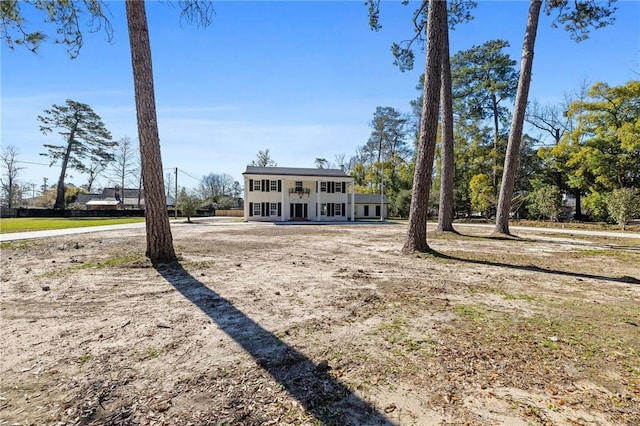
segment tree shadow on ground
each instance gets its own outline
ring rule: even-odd
[[[394,425],[387,417],[377,411],[373,406],[356,395],[345,385],[329,374],[329,368],[326,362],[316,364],[302,353],[281,340],[258,324],[228,301],[189,274],[179,263],[159,266],[157,270],[168,283],[202,311],[249,354],[256,360],[257,367],[263,369],[309,412],[322,424],[333,425]]]
[[[492,266],[527,271],[566,276],[584,279],[591,279],[630,284],[640,285],[640,279],[631,276],[615,277],[559,270],[542,268],[534,265],[521,265],[498,262],[487,260],[469,259],[445,254],[432,249],[428,254],[434,257],[443,259],[456,261],[487,266]]]
[[[620,245],[608,244],[604,242],[594,242],[586,240],[580,241],[563,241],[552,238],[550,233],[548,239],[544,239],[527,237],[521,237],[516,235],[508,236],[501,234],[482,235],[466,234],[459,232],[450,232],[444,233],[436,231],[432,231],[428,233],[428,238],[439,238],[458,239],[478,240],[479,241],[485,240],[492,241],[511,241],[516,242],[538,244],[538,243],[553,244],[561,246],[577,246],[591,248],[604,248],[614,250],[620,250],[632,252],[640,252],[640,245]],[[573,234],[561,234],[561,238],[581,238]]]

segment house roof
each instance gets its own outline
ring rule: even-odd
[[[307,176],[330,177],[350,178],[350,176],[340,169],[301,168],[281,167],[265,167],[247,166],[247,168],[243,175],[275,175],[298,176]]]
[[[103,199],[97,200],[91,200],[86,203],[88,205],[97,205],[112,206],[116,206],[120,203],[119,202],[115,200],[109,200]]]
[[[357,193],[354,195],[355,203],[358,204],[380,204],[381,194],[361,194]],[[385,194],[383,197],[383,204],[389,204],[388,198]]]

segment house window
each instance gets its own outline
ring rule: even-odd
[[[270,203],[270,216],[277,216],[278,214],[277,203]]]
[[[261,203],[253,203],[253,216],[261,216]]]
[[[278,181],[276,180],[271,180],[270,183],[270,191],[277,192],[278,190]]]
[[[336,182],[336,186],[335,191],[337,193],[341,193],[342,191],[342,183],[340,182]]]
[[[322,181],[321,183],[320,181],[320,192],[327,192],[327,183],[326,181]]]
[[[341,210],[342,205],[339,203],[335,203],[335,207],[334,214],[336,216],[342,216],[342,208]]]
[[[303,182],[301,181],[296,181],[295,184],[295,191],[302,191],[303,189]]]
[[[321,205],[321,216],[326,216],[327,214],[327,205],[328,204],[324,203],[322,204]]]
[[[261,180],[257,179],[254,179],[253,182],[253,190],[256,191],[261,191]]]
[[[375,211],[376,209],[376,216],[381,216],[381,206],[379,205],[377,205]]]

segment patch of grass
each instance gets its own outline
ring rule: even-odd
[[[162,351],[161,349],[153,347],[147,347],[144,352],[148,360],[149,359],[154,359],[159,357]]]
[[[400,342],[405,338],[406,334],[403,329],[406,325],[406,320],[400,317],[396,317],[390,322],[384,322],[379,325],[376,330],[373,331],[372,334],[380,336],[385,340],[390,343],[394,344]]]
[[[459,304],[455,306],[455,312],[460,316],[466,319],[474,321],[480,321],[486,319],[486,310],[481,308],[477,306],[465,304]]]
[[[596,256],[611,257],[625,261],[640,261],[640,253],[634,253],[629,251],[616,249],[597,249],[583,249],[579,251],[580,256]]]
[[[205,269],[210,268],[216,266],[215,261],[211,260],[197,260],[191,261],[187,260],[180,263],[185,267],[186,267],[198,269]]]
[[[546,339],[543,344],[544,346],[544,347],[555,350],[559,349],[560,347],[557,341],[552,340],[550,339]]]
[[[59,268],[40,274],[39,277],[57,277],[64,276],[71,273],[82,270],[100,268],[110,268],[133,267],[137,266],[141,264],[146,264],[149,260],[141,253],[137,254],[131,254],[120,256],[111,257],[104,260],[77,264],[64,268]]]
[[[132,265],[137,263],[146,261],[146,257],[141,253],[134,253],[121,256],[117,256],[108,258],[99,262],[91,263],[86,263],[82,265],[86,268],[92,268],[90,267],[101,268],[107,268],[124,267]]]
[[[494,357],[496,353],[505,354],[505,359],[517,358],[524,364],[516,369],[512,366],[505,366],[515,383],[520,383],[533,375],[548,375],[550,371],[561,372],[570,364],[575,369],[580,371],[581,376],[614,392],[632,393],[640,384],[640,370],[639,366],[640,342],[637,338],[637,327],[622,325],[631,318],[635,322],[637,317],[635,304],[616,302],[608,303],[588,301],[545,298],[544,303],[549,310],[543,314],[522,316],[518,312],[506,311],[486,311],[475,305],[456,305],[454,309],[459,316],[452,324],[447,336],[450,341],[467,346],[476,351],[481,348],[482,356]],[[602,374],[603,357],[606,357],[606,367],[612,374]],[[563,373],[558,373],[557,380],[563,380]],[[612,378],[620,376],[625,377],[622,381]],[[465,360],[461,358],[460,363],[465,365]]]
[[[522,300],[528,302],[534,302],[537,298],[534,296],[523,293],[519,293],[515,294],[504,292],[500,292],[500,293],[505,300]]]
[[[90,354],[83,354],[78,358],[78,362],[82,364],[83,363],[85,363],[91,360],[94,357]]]
[[[131,217],[121,218],[93,218],[8,218],[0,220],[0,233],[9,233],[49,230],[110,225],[134,223],[144,222],[144,218]]]
[[[5,250],[28,250],[40,244],[37,240],[18,240],[16,241],[9,241],[0,243],[0,249]]]

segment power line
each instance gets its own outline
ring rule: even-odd
[[[201,178],[197,178],[184,171],[180,169],[177,169],[181,172],[187,176],[195,180],[200,182],[202,180]]]
[[[14,162],[19,163],[25,164],[36,165],[51,166],[51,164],[41,163],[32,162],[24,161],[19,161],[17,160]]]

